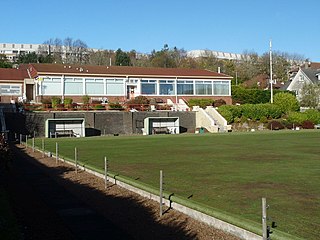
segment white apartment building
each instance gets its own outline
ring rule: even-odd
[[[25,53],[29,53],[38,51],[39,46],[43,45],[41,44],[37,44],[11,43],[0,43],[0,54],[4,54],[9,60],[9,61],[14,62],[20,54]]]

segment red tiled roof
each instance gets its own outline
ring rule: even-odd
[[[29,64],[29,70],[34,78],[38,74],[59,74],[82,75],[87,76],[91,75],[112,76],[127,76],[144,77],[148,76],[171,77],[183,77],[224,78],[229,79],[233,78],[225,74],[199,69],[194,69],[172,68],[155,68],[141,67],[119,66],[100,66],[80,65],[58,64]]]
[[[29,78],[27,73],[26,69],[22,69],[6,68],[0,68],[0,81],[11,80],[19,80],[23,81],[25,78]]]

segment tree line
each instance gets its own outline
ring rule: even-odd
[[[269,53],[267,52],[260,56],[254,52],[243,52],[244,58],[241,60],[236,60],[218,59],[208,50],[206,57],[193,58],[187,56],[187,52],[182,48],[172,47],[171,49],[166,43],[161,50],[154,50],[149,54],[142,54],[138,53],[134,50],[128,51],[123,51],[120,47],[117,51],[109,50],[98,50],[90,49],[85,42],[79,39],[75,40],[69,37],[62,40],[58,38],[46,40],[37,52],[27,53],[20,54],[16,63],[47,63],[105,65],[127,66],[148,67],[175,68],[190,68],[205,69],[217,72],[218,68],[224,73],[233,77],[234,84],[240,84],[252,79],[260,74],[269,75],[270,71],[269,62]],[[288,80],[288,74],[293,65],[303,62],[303,57],[299,55],[292,55],[281,52],[273,52],[273,78],[283,82]],[[5,56],[0,56],[0,67],[10,67],[10,63],[5,60]]]

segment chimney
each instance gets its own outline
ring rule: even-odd
[[[218,73],[221,73],[221,70],[219,66],[218,69]]]

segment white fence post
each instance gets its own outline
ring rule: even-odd
[[[266,198],[262,198],[262,224],[263,236],[263,240],[267,240],[267,209]]]
[[[56,142],[56,166],[58,164],[58,160],[59,158],[58,153],[59,155],[58,150],[58,142]]]
[[[105,155],[104,159],[105,171],[105,189],[107,189],[107,179],[108,165],[107,157]]]
[[[44,159],[45,155],[45,143],[43,138],[42,140],[42,156]]]
[[[74,151],[75,157],[74,155],[75,163],[75,170],[77,174],[77,167],[78,169],[77,164],[77,156],[78,158],[77,154],[78,156],[77,152],[77,148],[75,146],[75,153]]]
[[[160,207],[160,218],[163,214],[163,173],[161,169],[160,171],[160,197],[159,201]]]
[[[27,146],[28,136],[26,135],[26,136],[25,148],[27,148]]]
[[[19,138],[20,144],[21,147],[22,143],[22,134],[20,134],[20,140]]]
[[[35,138],[33,136],[32,141],[32,152],[35,152]]]

